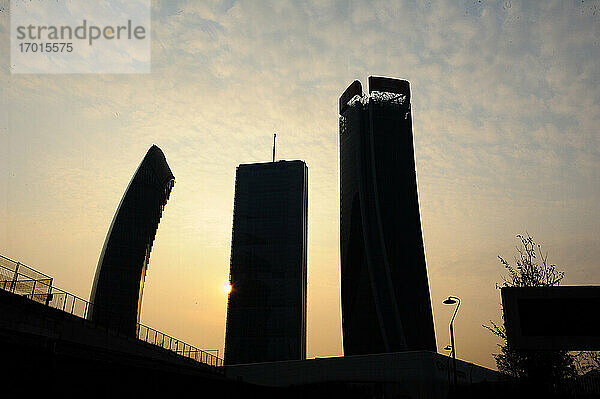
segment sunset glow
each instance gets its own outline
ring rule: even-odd
[[[227,283],[226,282],[223,286],[223,292],[226,294],[230,294],[232,290],[233,286],[231,284]]]
[[[0,12],[1,55],[0,83],[0,254],[32,266],[51,276],[58,287],[89,300],[94,275],[113,216],[136,168],[152,143],[163,151],[176,181],[159,223],[145,280],[140,322],[202,348],[224,349],[227,301],[232,288],[229,282],[236,167],[242,163],[267,162],[272,160],[273,132],[277,132],[277,159],[305,161],[308,166],[307,358],[342,355],[340,260],[339,96],[354,80],[376,75],[410,80],[417,190],[437,349],[441,353],[450,340],[448,325],[454,308],[441,303],[451,294],[461,298],[460,312],[455,321],[455,342],[459,358],[495,369],[498,339],[481,325],[501,321],[500,293],[496,286],[505,272],[497,257],[513,258],[516,234],[528,232],[548,251],[548,261],[565,271],[564,284],[600,284],[600,68],[600,22],[589,2],[466,2],[331,1],[245,0],[203,1],[152,1],[151,72],[142,74],[13,74],[9,61],[10,12]],[[0,1],[0,11],[8,9],[8,1]]]

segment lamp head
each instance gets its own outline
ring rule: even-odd
[[[447,299],[443,301],[443,304],[451,305],[456,303],[456,300],[451,297],[448,297]]]

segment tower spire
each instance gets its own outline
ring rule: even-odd
[[[276,133],[274,133],[273,138],[273,145],[272,158],[272,162],[275,162],[276,148]]]

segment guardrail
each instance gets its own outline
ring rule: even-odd
[[[23,296],[42,304],[78,317],[85,319],[95,306],[90,302],[53,286],[51,278],[31,268],[0,255],[0,289]],[[216,367],[223,366],[223,359],[204,350],[199,349],[180,340],[137,322],[136,329],[136,335],[139,340],[156,346],[201,363]],[[26,275],[19,271],[25,271]]]
[[[139,340],[155,345],[196,361],[217,367],[223,366],[223,359],[208,352],[195,347],[161,332],[139,323],[137,325],[137,335]]]

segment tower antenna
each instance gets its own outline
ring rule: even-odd
[[[275,162],[276,146],[276,133],[274,133],[273,138],[273,147],[272,162]]]

